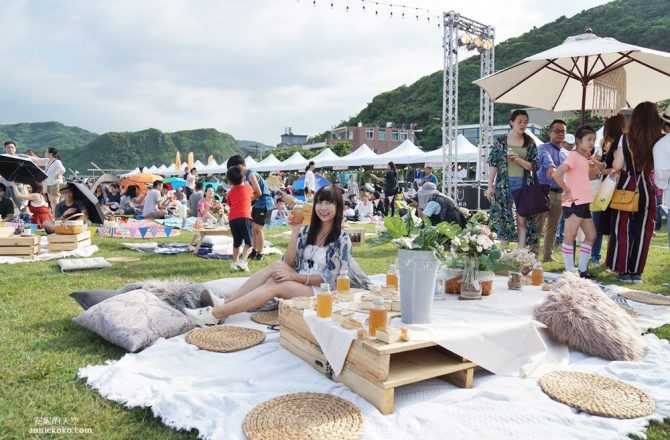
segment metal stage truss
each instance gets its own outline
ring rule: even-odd
[[[481,78],[494,73],[494,30],[492,26],[486,25],[462,16],[454,11],[443,13],[443,43],[444,57],[442,135],[443,155],[442,171],[443,175],[442,184],[442,192],[455,199],[456,195],[457,169],[457,160],[458,148],[456,143],[458,131],[458,54],[460,46],[468,50],[478,50],[480,54],[480,72]],[[493,102],[483,88],[480,92],[480,122],[479,155],[477,166],[477,182],[487,178],[488,172],[486,161],[489,149],[493,142],[494,107]]]

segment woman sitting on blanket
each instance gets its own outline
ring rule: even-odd
[[[223,205],[216,200],[213,185],[207,185],[205,193],[202,199],[198,202],[197,209],[197,217],[202,219],[204,222],[217,223],[217,218],[213,213],[217,213],[220,215],[225,215]]]
[[[274,262],[251,277],[226,301],[214,296],[208,291],[203,292],[203,303],[215,305],[197,309],[185,309],[184,312],[198,325],[216,325],[229,316],[259,307],[276,297],[287,299],[295,297],[315,295],[318,286],[322,283],[328,283],[334,291],[340,269],[349,269],[350,263],[354,265],[351,254],[351,243],[348,233],[342,229],[343,213],[343,199],[340,191],[331,186],[326,186],[318,190],[314,197],[311,221],[310,226],[303,226],[301,221],[296,223],[293,217],[290,218],[291,237],[283,261]]]

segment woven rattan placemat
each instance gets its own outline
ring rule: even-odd
[[[658,294],[654,294],[649,292],[639,291],[632,291],[621,292],[620,295],[630,300],[642,303],[653,305],[670,305],[670,297]]]
[[[345,440],[359,439],[362,434],[363,419],[360,410],[344,399],[331,395],[316,393],[296,393],[278,397],[265,402],[257,406],[246,415],[243,426],[246,436],[251,440],[313,439],[318,440],[332,439]]]
[[[257,312],[251,315],[251,320],[259,324],[273,326],[279,325],[279,317],[278,310],[271,311],[263,311]]]
[[[561,371],[557,371],[545,375],[540,378],[539,383],[543,391],[553,399],[584,412],[600,416],[610,417],[622,419],[628,419],[646,416],[655,412],[656,404],[654,400],[644,392],[623,382],[605,377],[588,373]]]
[[[225,325],[216,326],[191,330],[186,336],[186,341],[191,344],[195,345],[201,349],[216,352],[231,352],[245,349],[262,343],[265,339],[265,333],[261,331],[249,328]]]

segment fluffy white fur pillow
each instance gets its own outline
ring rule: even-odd
[[[597,356],[609,360],[631,361],[640,359],[644,354],[644,347],[640,337],[640,330],[634,320],[592,282],[571,273],[566,273],[560,277],[546,301],[535,309],[535,319],[547,325],[552,336],[559,341],[586,354]]]

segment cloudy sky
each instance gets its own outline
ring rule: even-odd
[[[110,131],[132,131],[152,127],[166,131],[210,127],[229,133],[238,139],[249,139],[275,145],[287,125],[296,133],[314,135],[359,112],[376,94],[414,81],[442,68],[441,32],[435,21],[443,10],[458,3],[441,0],[405,0],[407,18],[401,20],[402,9],[353,0],[328,0],[289,0],[5,0],[0,3],[0,27],[4,32],[0,44],[0,124],[55,120],[99,133]],[[565,0],[558,2],[543,0],[470,0],[457,7],[460,14],[495,27],[499,42],[564,15],[570,16],[607,0]],[[419,11],[420,20],[415,20],[415,7],[428,9]]]

